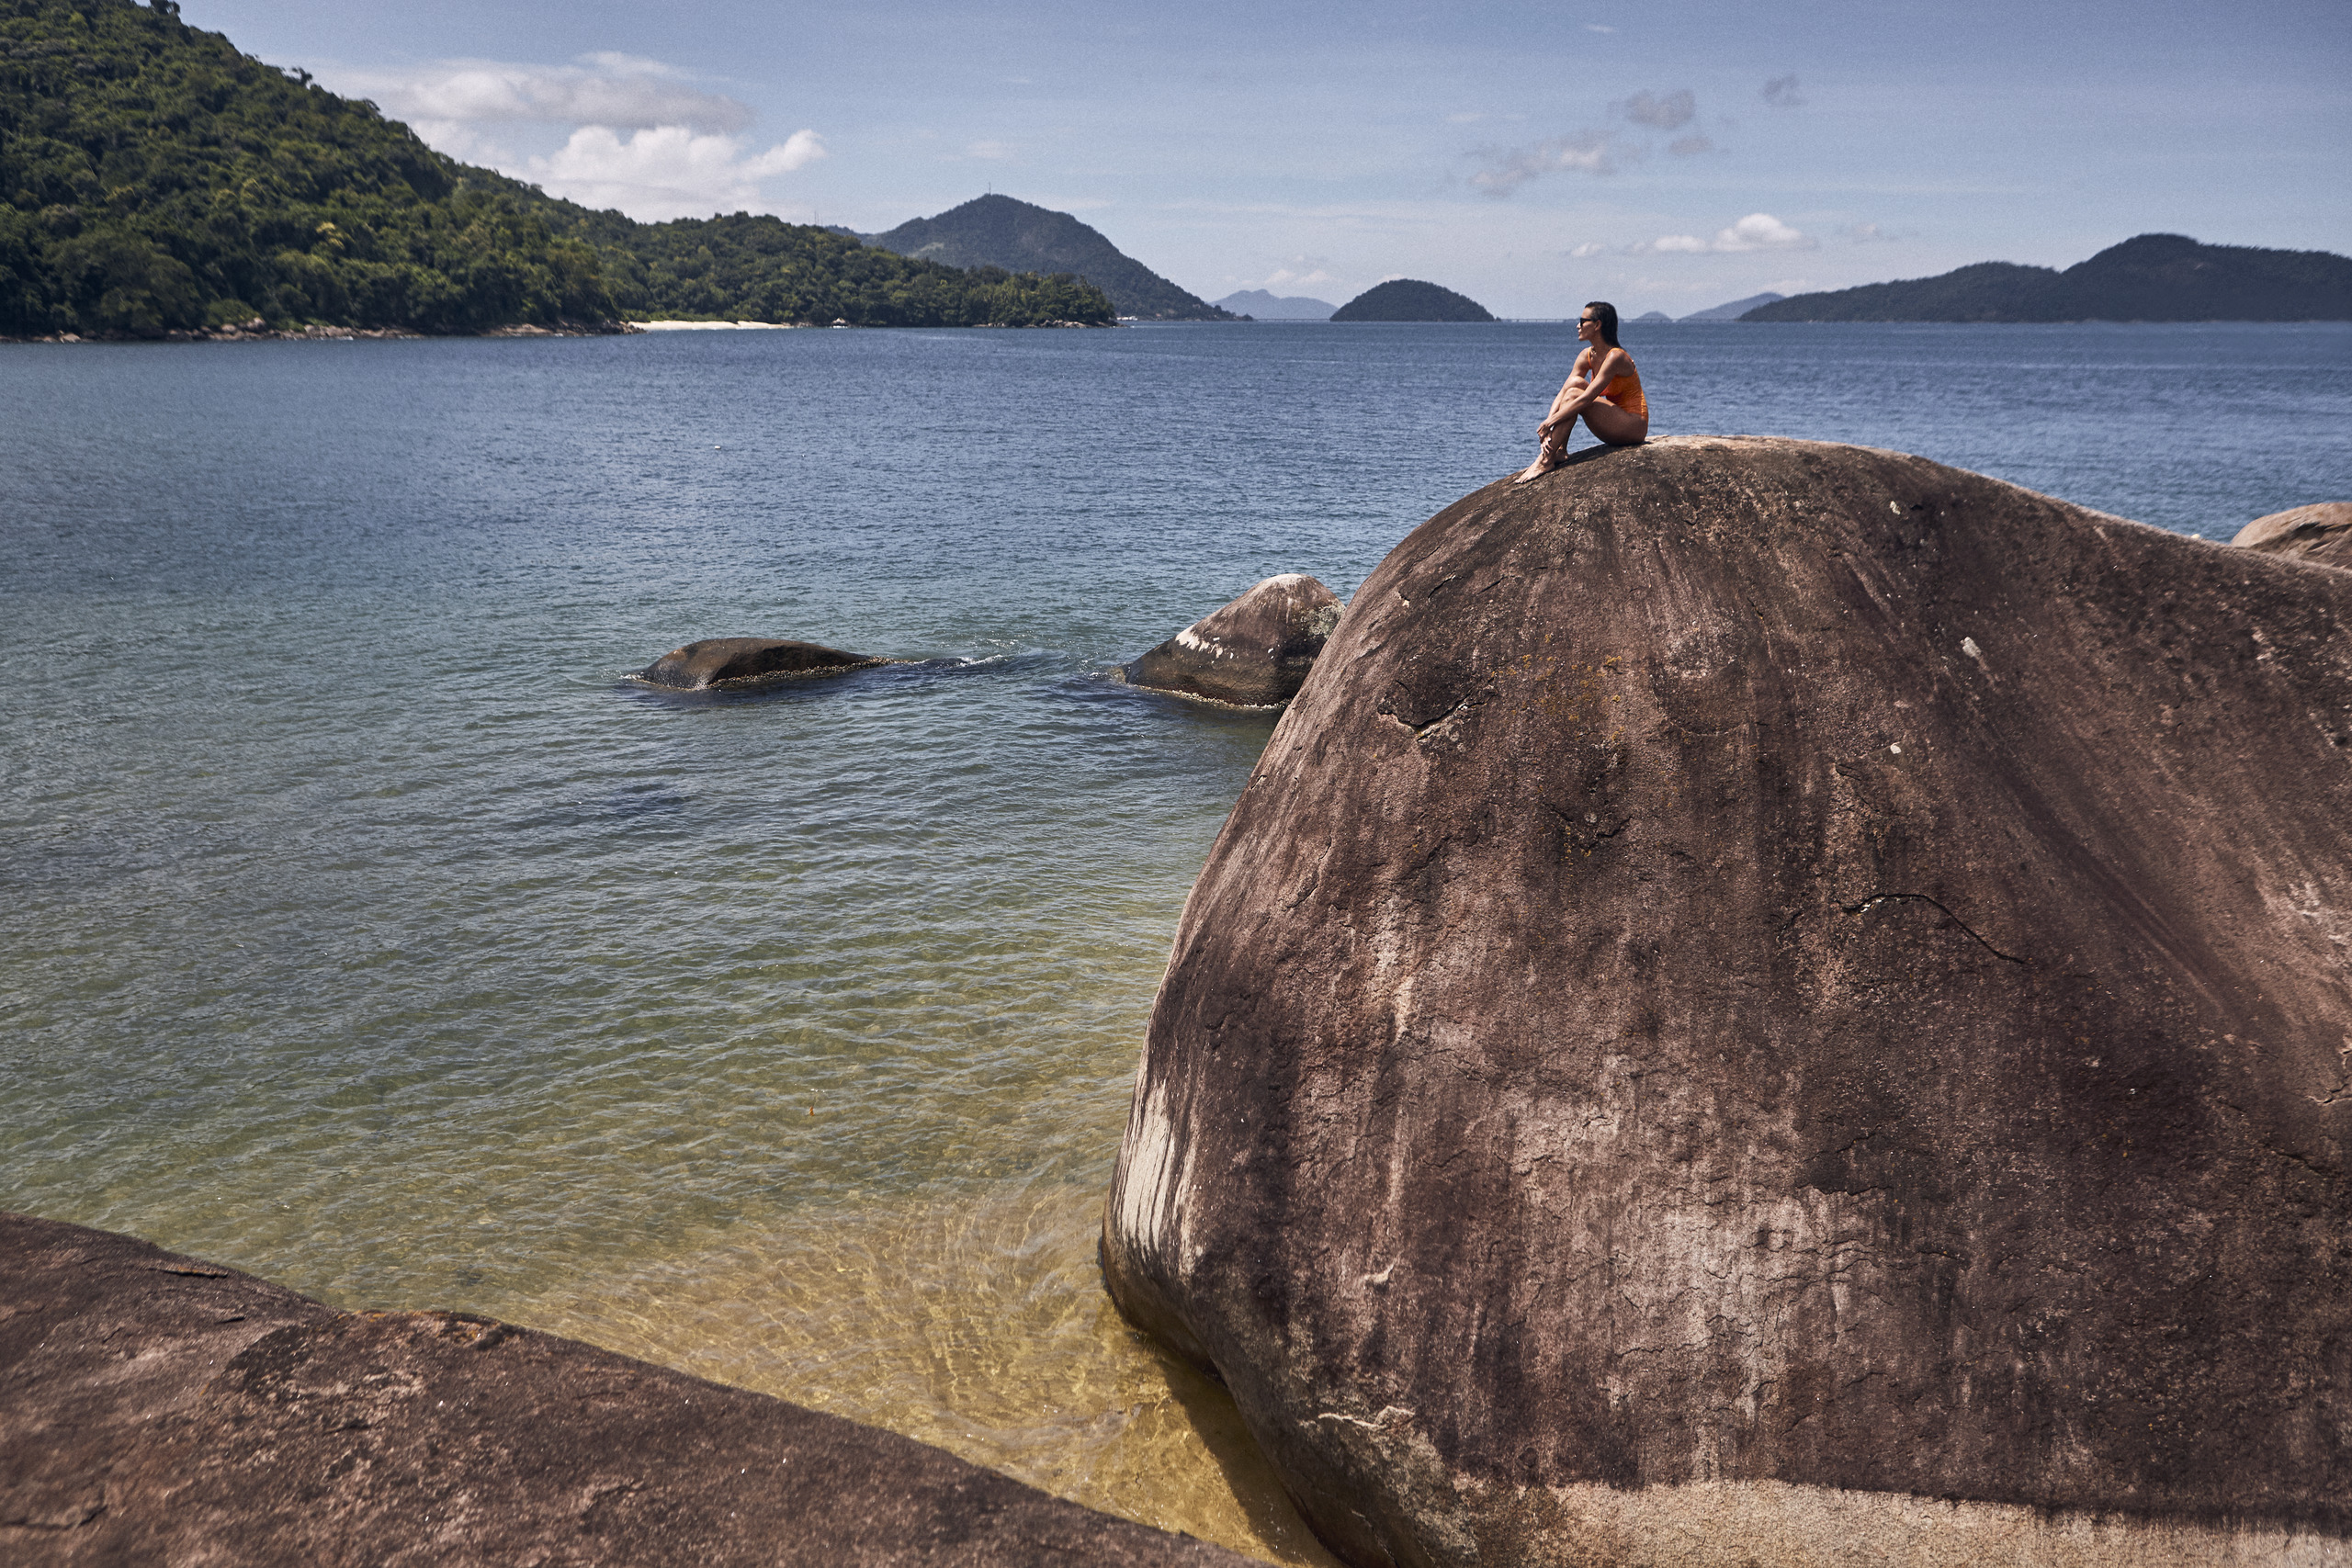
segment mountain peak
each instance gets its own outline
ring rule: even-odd
[[[1217,308],[1264,321],[1328,321],[1338,308],[1329,302],[1309,297],[1280,297],[1266,288],[1239,290],[1215,302]]]
[[[1483,306],[1459,293],[1427,281],[1412,279],[1392,279],[1374,286],[1343,306],[1330,318],[1336,321],[1488,322],[1497,320]]]
[[[2003,263],[1977,263],[1939,276],[1800,296],[1751,311],[1743,319],[1756,321],[2046,321],[2087,320],[2164,321],[2352,320],[2352,258],[2327,253],[2207,244],[2179,234],[2150,233],[2132,237],[2063,271]]]
[[[1078,275],[1110,297],[1119,315],[1158,321],[1232,320],[1232,316],[1190,293],[1120,252],[1106,237],[1073,216],[993,192],[972,199],[933,217],[914,219],[885,232],[864,236],[869,244],[904,255],[958,267],[996,266],[1009,271]]]

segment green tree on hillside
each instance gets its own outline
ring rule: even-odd
[[[439,155],[370,103],[341,97],[241,53],[223,36],[187,27],[171,0],[0,0],[0,333],[153,333],[250,320],[468,333],[503,324],[600,321],[627,310],[781,321],[847,319],[859,324],[957,325],[1110,320],[1109,301],[1085,285],[1027,275],[982,276],[902,259],[824,231],[745,216],[650,226],[548,197],[535,187]]]

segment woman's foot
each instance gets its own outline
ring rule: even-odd
[[[1523,484],[1552,470],[1558,466],[1558,458],[1547,451],[1542,455],[1513,479],[1513,484]]]

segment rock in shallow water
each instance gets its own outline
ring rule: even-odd
[[[1352,1563],[2135,1562],[2344,1560],[2352,1502],[2352,578],[2158,531],[1899,454],[1783,441],[1680,438],[1583,455],[1530,487],[1489,486],[1421,525],[1374,572],[1267,746],[1192,893],[1154,1011],[1102,1237],[1106,1281],[1130,1321],[1216,1370],[1317,1532]]]
[[[2322,564],[2352,568],[2352,502],[2320,502],[2270,514],[2249,523],[2231,541],[2236,546],[2317,561]]]
[[[1312,576],[1290,572],[1263,580],[1239,597],[1121,668],[1126,683],[1245,706],[1271,706],[1288,701],[1299,688],[1342,613],[1339,599]]]
[[[909,1438],[530,1330],[447,1312],[343,1314],[263,1280],[105,1232],[0,1213],[0,1561],[14,1565],[213,1562],[306,1568],[323,1563],[661,1565],[1122,1564],[1242,1568],[1238,1554],[1082,1508]]]
[[[703,690],[717,687],[740,687],[797,676],[831,673],[888,662],[883,659],[797,640],[745,637],[698,640],[669,652],[638,673],[636,679],[650,684],[679,690]]]

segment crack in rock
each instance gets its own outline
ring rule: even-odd
[[[2028,964],[2030,961],[1998,949],[1951,909],[1931,896],[1911,893],[1877,894],[1856,903],[1840,905],[1842,911],[1849,915],[1861,914],[1882,903],[1893,901],[1916,901],[1928,904],[1940,911],[1971,938],[1994,955],[2010,963]]]

